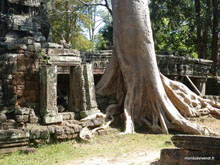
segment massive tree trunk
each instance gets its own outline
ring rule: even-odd
[[[201,5],[200,0],[195,0],[195,8],[196,16],[197,32],[197,46],[198,58],[202,58],[202,38],[201,33],[202,29],[201,16]]]
[[[212,0],[213,6],[213,19],[212,36],[212,54],[211,58],[213,61],[212,67],[211,70],[212,74],[216,76],[217,75],[217,71],[218,59],[219,59],[218,55],[219,51],[218,46],[219,48],[218,44],[219,44],[218,40],[219,30],[219,4],[220,4],[219,0]]]
[[[210,0],[206,0],[207,9],[206,10],[206,21],[202,37],[202,42],[201,55],[202,53],[201,57],[204,59],[207,59],[207,55],[208,51],[207,53],[208,45],[208,36],[209,30],[211,23],[211,2]]]
[[[125,119],[125,133],[133,133],[135,130],[135,124],[145,125],[155,133],[168,133],[169,129],[181,131],[185,133],[198,134],[212,134],[213,132],[206,128],[191,123],[184,117],[194,117],[203,114],[213,113],[219,116],[220,112],[218,109],[220,105],[214,103],[208,100],[205,100],[193,93],[184,85],[178,82],[172,81],[160,74],[157,65],[149,13],[148,4],[147,0],[112,0],[113,10],[114,44],[114,53],[109,65],[105,73],[97,86],[97,93],[103,95],[114,95],[117,97],[119,104],[114,108],[119,109],[123,107]]]

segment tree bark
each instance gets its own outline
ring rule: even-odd
[[[201,18],[201,7],[200,0],[195,0],[195,6],[196,18],[197,34],[197,46],[198,58],[202,58],[202,43],[201,45],[202,40],[201,31],[202,27]]]
[[[207,9],[206,10],[206,21],[202,37],[202,42],[201,55],[202,53],[201,57],[204,59],[207,59],[208,42],[208,36],[209,30],[211,23],[211,2],[210,0],[206,0]]]
[[[218,56],[219,49],[218,48],[218,41],[219,25],[219,4],[220,4],[219,0],[212,0],[213,6],[213,19],[212,36],[212,55],[211,59],[213,60],[212,69],[211,67],[211,72],[214,76],[217,75]]]
[[[196,134],[214,134],[211,130],[191,123],[185,117],[192,117],[210,113],[220,115],[219,109],[220,105],[214,103],[208,100],[203,99],[193,93],[184,85],[178,82],[172,81],[160,74],[157,65],[149,13],[148,2],[145,0],[112,0],[113,10],[114,43],[114,53],[107,69],[102,78],[97,85],[97,93],[101,95],[115,95],[119,103],[115,109],[123,109],[125,118],[125,133],[134,133],[135,129],[135,124],[144,125],[156,133],[168,133],[170,129],[181,131],[185,133]],[[215,104],[216,108],[212,108]],[[196,111],[197,108],[201,111]]]

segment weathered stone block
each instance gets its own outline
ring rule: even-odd
[[[219,151],[220,145],[220,138],[218,137],[199,136],[197,135],[176,135],[171,138],[171,139],[173,143],[176,147],[181,148],[195,150],[214,150]]]
[[[12,42],[8,42],[7,45],[7,49],[10,50],[17,50],[22,49],[23,50],[27,50],[27,46],[24,44],[20,44]]]
[[[35,52],[35,48],[34,45],[28,45],[27,48],[28,51]]]
[[[20,122],[27,123],[29,120],[29,116],[27,115],[16,115],[16,117],[15,117],[17,122],[22,123]]]
[[[17,103],[18,105],[23,106],[24,103],[26,102],[24,97],[19,97],[18,95]]]
[[[25,73],[23,72],[16,72],[15,79],[20,78],[24,78]]]
[[[23,96],[24,94],[24,89],[22,90],[18,89],[16,93],[18,97],[19,96]],[[23,86],[25,85],[20,85]]]
[[[73,125],[75,132],[75,133],[79,133],[82,129],[82,126],[75,124],[73,124]]]
[[[8,141],[18,139],[22,139],[29,138],[30,135],[29,132],[28,132],[21,130],[16,129],[13,129],[9,130],[0,130],[0,141],[5,141],[3,140]]]
[[[34,61],[34,59],[32,58],[27,58],[26,56],[25,61],[25,62],[26,67],[28,63],[29,65],[33,63]]]
[[[58,114],[52,115],[53,114],[50,114],[46,115],[43,117],[44,121],[45,124],[49,124],[62,122],[63,120],[62,115]]]
[[[59,126],[55,127],[55,135],[57,136],[61,135],[65,133],[63,127],[57,127]]]
[[[39,89],[39,85],[37,81],[26,81],[25,84],[25,89],[30,90],[34,90],[35,91]]]
[[[37,124],[38,122],[38,117],[34,116],[29,116],[29,122],[33,124]]]
[[[84,121],[82,124],[83,127],[94,127],[95,126],[93,122],[90,120],[86,120],[88,121]]]
[[[75,130],[67,127],[65,127],[65,132],[67,135],[70,134],[74,134],[75,132]]]
[[[41,133],[40,129],[31,129],[30,132],[30,139],[39,139],[41,134]]]
[[[22,78],[16,78],[17,84],[18,85],[24,85],[25,84],[25,80]]]
[[[46,40],[47,39],[43,36],[41,36],[35,35],[34,38],[35,41],[40,42],[45,42]],[[35,44],[36,44],[36,43],[35,42]]]
[[[34,58],[35,57],[35,53],[30,51],[25,51],[24,55],[25,55],[26,58]]]
[[[24,54],[18,54],[17,59],[17,60],[21,62],[25,62],[25,58]]]
[[[63,120],[73,120],[75,115],[74,112],[65,112],[61,113],[58,114],[61,114],[63,116]]]
[[[35,51],[39,52],[41,49],[41,44],[39,43],[34,43]],[[46,40],[44,36],[42,36],[42,39],[41,37],[40,42],[44,42],[44,40]]]
[[[25,89],[25,85],[17,85],[17,90],[24,90]],[[18,91],[17,92],[18,94]]]
[[[40,138],[43,139],[49,139],[50,138],[50,134],[48,130],[46,129],[41,129],[41,131]]]
[[[4,113],[0,113],[0,123],[4,123],[2,122],[6,121],[7,118],[5,114]]]
[[[18,115],[29,115],[30,114],[30,110],[32,109],[25,107],[20,107],[15,109],[15,114]]]
[[[26,70],[25,63],[20,61],[18,61],[17,66],[17,71],[21,72],[19,71],[25,71]]]
[[[54,134],[56,130],[54,126],[48,126],[47,128],[50,134]]]
[[[80,117],[83,118],[84,118],[96,113],[100,113],[100,111],[97,107],[97,109],[95,109],[83,111],[80,112]]]

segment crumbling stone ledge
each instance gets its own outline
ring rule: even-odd
[[[85,127],[91,128],[95,128],[100,126],[104,123],[104,119],[99,118],[97,119],[92,119],[81,122],[76,120],[71,120],[63,121],[62,123],[47,125],[28,124],[25,128],[16,129],[4,130],[0,130],[0,154],[13,152],[15,151],[22,150],[33,144],[36,145],[41,144],[52,143],[60,141],[70,140],[78,138],[79,136],[80,131]]]
[[[184,165],[204,165],[211,164],[215,165],[216,164],[220,164],[220,152],[219,154],[220,146],[220,137],[196,136],[198,135],[176,135],[171,138],[171,139],[174,145],[179,148],[166,149],[162,149],[161,152],[160,159],[160,163],[166,165],[177,165],[175,164]]]

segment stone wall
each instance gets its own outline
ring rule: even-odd
[[[0,65],[1,63],[0,72],[2,85],[4,95],[3,100],[3,106],[8,107],[15,107],[15,105],[24,106],[28,106],[34,108],[39,107],[39,76],[40,56],[41,44],[35,40],[31,37],[25,37],[16,42],[0,42],[0,46],[4,46],[6,53],[0,55]]]
[[[188,58],[180,56],[168,55],[156,55],[157,59],[158,66],[161,72],[162,73],[167,76],[184,76],[186,75],[190,77],[205,78],[209,73],[212,63],[213,62],[209,60],[199,59]],[[112,50],[100,50],[102,51],[90,52],[83,54],[83,60],[87,62],[90,62],[93,66],[93,70],[94,74],[103,74],[109,62],[113,52]]]

